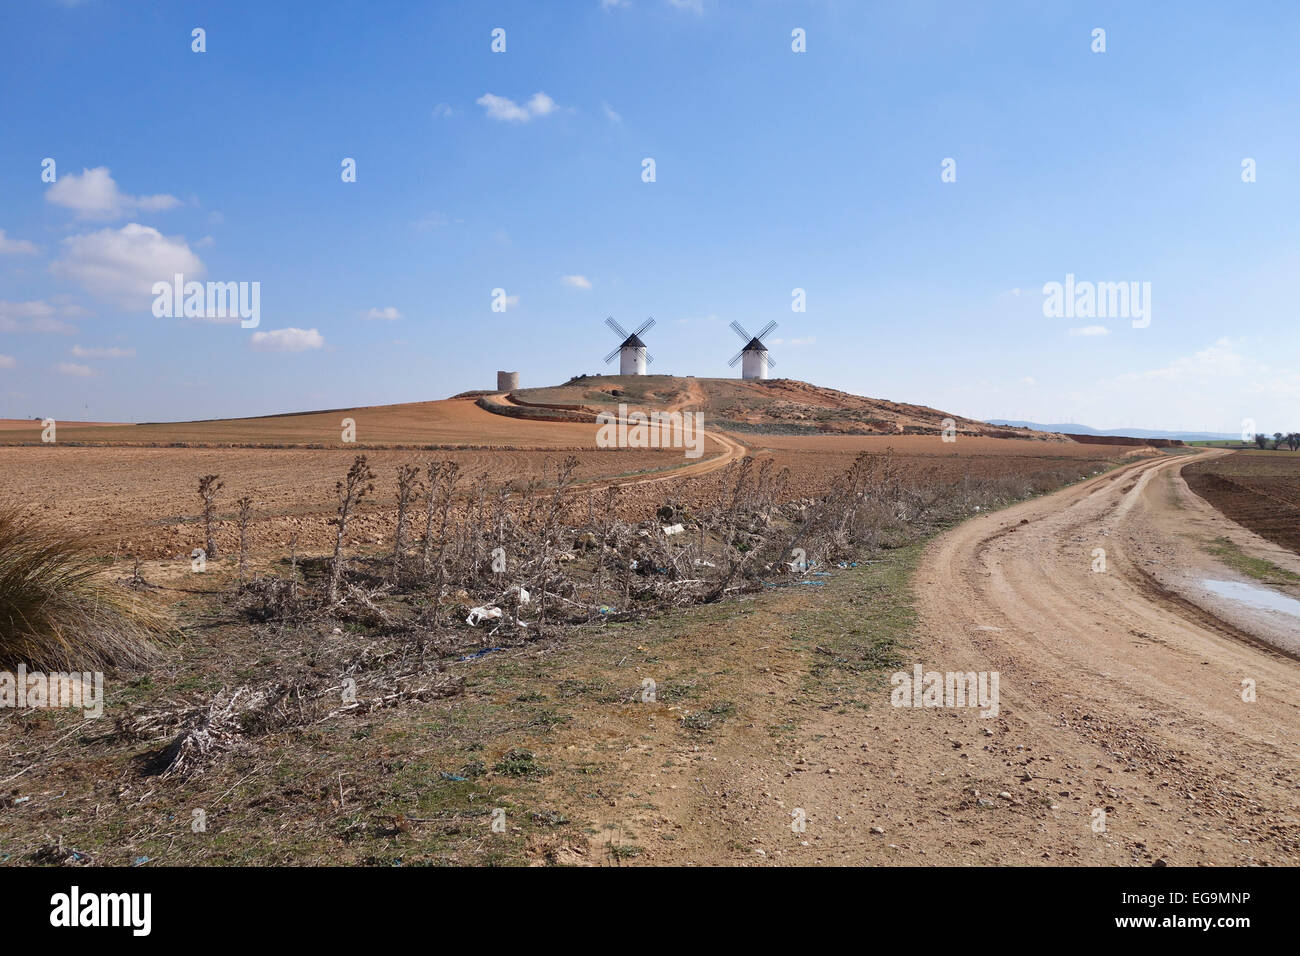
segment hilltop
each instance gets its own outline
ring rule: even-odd
[[[792,379],[749,380],[658,375],[632,376],[581,376],[557,386],[519,389],[508,394],[512,403],[593,413],[616,409],[621,402],[633,407],[704,411],[708,425],[728,431],[799,435],[866,435],[937,434],[944,429],[944,419],[952,419],[959,434],[1007,438],[1063,439],[1024,428],[998,426],[928,407],[861,396]]]

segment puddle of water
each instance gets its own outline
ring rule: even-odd
[[[1242,582],[1206,579],[1201,582],[1206,589],[1215,594],[1259,608],[1274,610],[1300,618],[1300,600],[1295,599],[1268,589]]]

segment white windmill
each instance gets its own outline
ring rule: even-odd
[[[607,355],[604,360],[607,365],[617,354],[620,359],[620,375],[646,375],[646,365],[653,362],[653,357],[649,355],[645,344],[639,337],[655,324],[655,319],[649,318],[630,334],[611,317],[607,317],[604,323],[622,340],[621,344]]]
[[[769,368],[774,367],[775,361],[768,358],[768,351],[761,339],[778,326],[774,320],[770,322],[755,336],[751,336],[737,321],[731,321],[730,326],[746,344],[728,363],[732,368],[743,358],[742,379],[765,379]]]

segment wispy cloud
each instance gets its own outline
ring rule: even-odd
[[[15,358],[12,356],[0,354],[0,368],[10,369],[16,367],[17,363]]]
[[[667,0],[668,4],[675,8],[689,11],[698,14],[703,14],[704,10],[703,5],[703,0]]]
[[[254,333],[249,343],[252,350],[270,352],[298,352],[323,348],[324,342],[323,336],[314,328],[305,330],[299,328],[292,327],[288,328]]]
[[[475,102],[484,107],[487,117],[506,122],[528,122],[535,118],[550,115],[559,108],[553,99],[544,92],[538,91],[522,105],[513,100],[490,93],[486,93]]]
[[[567,286],[578,289],[589,290],[592,288],[592,283],[586,276],[580,275],[562,275],[559,280]]]
[[[62,374],[77,377],[91,377],[95,372],[88,366],[82,364],[63,362],[57,365],[58,371]]]
[[[618,123],[622,123],[622,116],[616,111],[606,102],[602,102],[602,109],[605,115],[611,122]]]
[[[46,190],[45,197],[47,201],[72,210],[79,219],[116,219],[139,212],[156,212],[180,206],[180,200],[168,194],[133,196],[121,192],[106,166],[83,170],[82,174],[70,173],[63,175]]]
[[[79,345],[74,345],[71,350],[72,356],[80,358],[127,358],[136,356],[136,350],[132,348],[109,347],[105,348],[86,348]]]
[[[395,307],[390,306],[382,308],[371,308],[367,312],[363,313],[362,318],[370,320],[396,320],[402,318],[402,313]]]
[[[412,222],[412,226],[418,230],[425,231],[444,227],[450,224],[451,221],[448,216],[440,212],[435,211],[419,219]]]
[[[34,243],[27,240],[13,239],[7,238],[4,230],[0,228],[0,255],[35,255],[38,250]]]
[[[25,302],[12,302],[0,301],[0,332],[25,332],[59,334],[71,334],[77,332],[76,328],[56,318],[57,315],[71,316],[83,314],[81,309],[70,306],[57,307],[42,300],[33,300]]]

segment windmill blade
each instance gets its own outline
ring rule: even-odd
[[[621,346],[614,348],[604,359],[604,362],[607,364],[611,362],[614,357],[618,355],[621,350]]]
[[[767,361],[767,368],[771,368],[775,367],[775,361],[771,358],[769,353]]]
[[[627,338],[628,334],[625,329],[610,316],[604,320],[606,325],[622,340]]]
[[[649,318],[638,328],[631,334],[639,336],[650,328],[655,325],[655,318]]]
[[[771,320],[755,337],[761,341],[767,334],[777,327],[777,322]]]
[[[733,320],[730,324],[730,326],[743,341],[748,342],[751,337],[738,322]]]
[[[743,350],[739,352],[729,360],[728,365],[734,367],[741,358],[743,354]]]
[[[654,360],[652,355],[647,351],[645,356],[647,364],[653,364]]]

